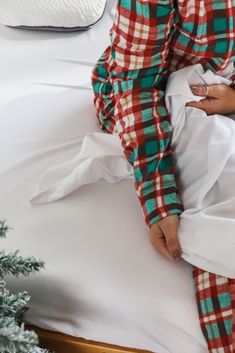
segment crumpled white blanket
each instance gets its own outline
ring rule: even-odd
[[[169,79],[166,91],[166,105],[171,114],[173,130],[172,141],[173,155],[176,168],[176,179],[185,210],[181,215],[178,232],[180,243],[183,251],[182,258],[192,264],[210,272],[215,273],[235,279],[235,190],[234,186],[235,176],[235,123],[232,115],[228,117],[219,115],[208,116],[202,110],[190,107],[185,107],[185,102],[202,99],[193,95],[190,89],[191,84],[231,84],[229,78],[234,70],[233,65],[229,66],[217,76],[210,71],[204,71],[200,63],[180,70],[172,74]],[[96,132],[88,134],[84,138],[81,150],[77,157],[68,163],[50,168],[43,174],[34,194],[30,200],[31,204],[51,202],[60,199],[78,188],[82,185],[94,182],[101,178],[113,183],[118,182],[126,178],[133,178],[133,171],[131,166],[124,156],[118,136]]]
[[[167,106],[172,115],[172,124],[173,128],[172,145],[176,169],[176,178],[184,207],[185,211],[181,214],[178,233],[183,252],[183,259],[205,270],[235,279],[235,190],[234,186],[235,178],[235,125],[233,114],[229,117],[218,115],[207,116],[202,110],[185,106],[186,102],[194,100],[189,85],[196,84],[228,84],[232,82],[225,77],[230,77],[234,70],[233,64],[222,73],[223,77],[219,75],[215,75],[210,71],[204,72],[200,64],[182,69],[173,73],[168,81],[166,99]]]
[[[119,137],[109,134],[96,132],[92,132],[84,136],[79,154],[72,160],[62,164],[50,168],[43,173],[34,193],[30,200],[31,204],[38,204],[52,202],[61,199],[83,185],[93,183],[102,178],[103,179],[111,183],[116,183],[127,178],[133,178],[133,171],[132,167],[123,154]]]

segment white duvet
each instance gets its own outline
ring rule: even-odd
[[[235,69],[232,64],[218,76],[208,70],[205,74],[202,66],[198,64],[180,70],[172,74],[168,82],[166,93],[166,103],[171,115],[173,129],[172,144],[176,167],[177,182],[185,210],[181,215],[178,233],[183,252],[182,257],[190,263],[211,272],[226,276],[235,279],[235,262],[234,258],[235,244],[235,190],[234,186],[235,176],[235,123],[232,116],[228,117],[217,115],[207,117],[206,113],[198,109],[184,106],[188,102],[202,97],[195,97],[190,90],[190,84],[231,84],[229,78]],[[118,137],[102,133],[91,133],[84,138],[81,150],[78,156],[70,162],[48,169],[43,175],[34,196],[30,200],[32,204],[48,202],[60,199],[78,188],[82,185],[94,182],[101,178],[111,183],[118,182],[133,175],[130,165],[123,154]]]

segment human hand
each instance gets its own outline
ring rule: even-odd
[[[179,220],[178,215],[169,215],[152,225],[150,229],[150,233],[151,243],[157,251],[167,258],[172,261],[180,261],[182,251],[180,245],[177,235],[177,231]]]
[[[197,102],[195,101],[187,103],[186,106],[189,106],[204,110],[208,115],[219,114],[224,115],[229,114],[235,112],[235,90],[229,86],[221,84],[206,86],[205,85],[191,86],[191,90],[194,95],[201,96],[207,97]]]

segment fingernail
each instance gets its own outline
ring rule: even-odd
[[[199,89],[199,87],[197,86],[191,86],[191,90],[195,92],[197,92]]]
[[[173,254],[174,260],[179,261],[181,258],[181,253],[179,252],[177,252]]]

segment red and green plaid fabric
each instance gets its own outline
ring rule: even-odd
[[[94,92],[94,101],[97,117],[101,128],[104,132],[116,134],[120,137],[123,150],[129,162],[133,165],[136,191],[141,204],[146,223],[148,227],[167,215],[182,213],[183,207],[176,183],[174,174],[175,170],[172,156],[171,143],[172,128],[170,117],[165,107],[164,96],[165,87],[169,73],[185,66],[200,62],[204,68],[210,68],[217,72],[226,67],[229,61],[234,61],[235,13],[235,0],[119,0],[117,4],[114,22],[110,30],[110,44],[101,55],[94,67],[92,73],[92,84]]]
[[[231,279],[215,274],[203,270],[193,266],[193,274],[199,317],[200,325],[204,336],[207,342],[209,353],[235,353],[235,279]]]

